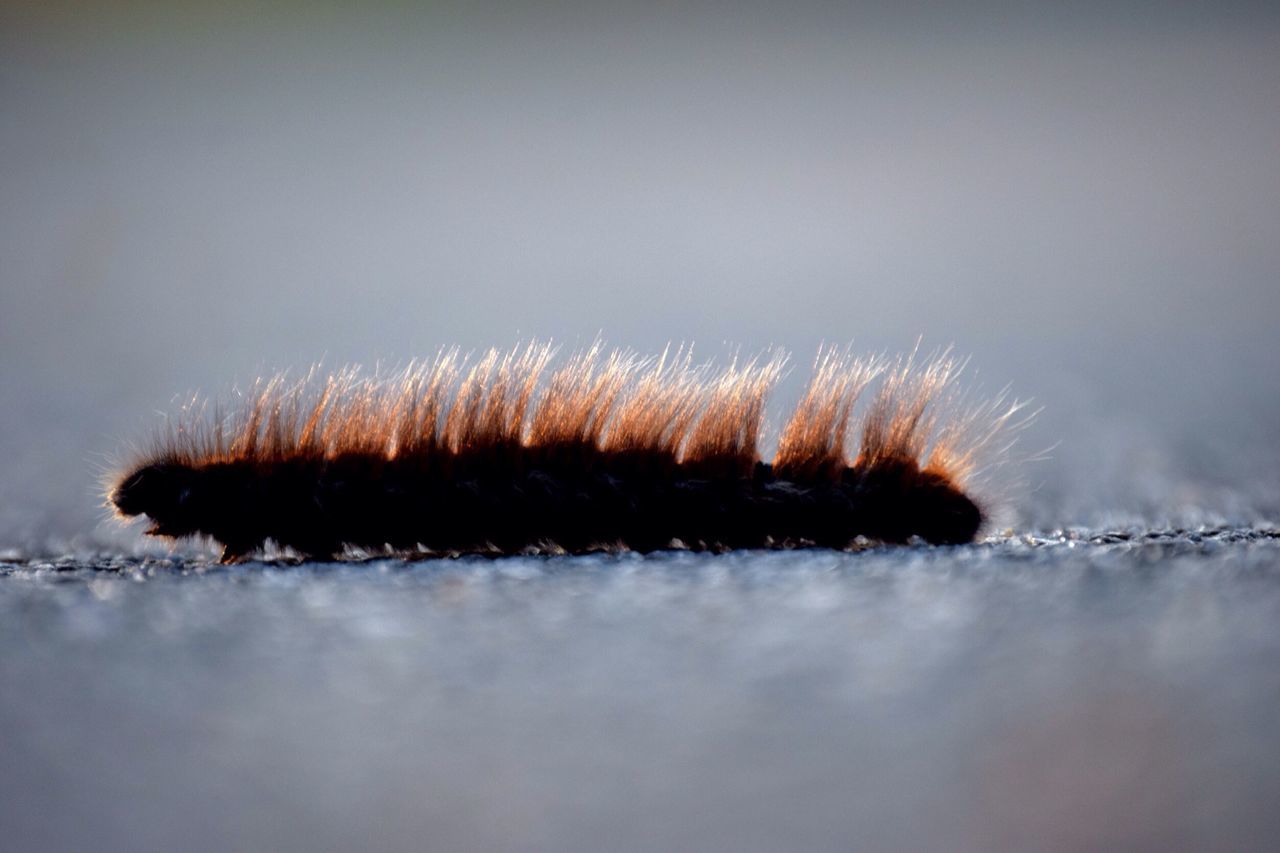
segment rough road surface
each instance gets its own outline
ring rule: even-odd
[[[1270,529],[1134,530],[998,537],[967,547],[601,556],[220,566],[175,558],[0,562],[0,820],[7,850],[677,849],[1261,849],[1280,836],[1280,732],[1280,531]]]

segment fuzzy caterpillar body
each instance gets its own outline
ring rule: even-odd
[[[984,511],[965,487],[982,452],[1007,430],[1019,404],[966,405],[950,387],[959,366],[946,355],[916,366],[914,358],[861,360],[833,347],[820,352],[809,386],[778,437],[778,451],[771,463],[758,457],[766,398],[783,370],[781,353],[719,370],[695,365],[685,351],[648,360],[595,345],[552,370],[553,348],[535,343],[506,352],[491,350],[472,365],[452,350],[387,378],[360,377],[354,370],[288,383],[282,376],[260,383],[230,420],[189,410],[111,485],[107,498],[121,517],[149,516],[152,536],[209,536],[222,544],[224,563],[242,559],[271,541],[307,557],[331,558],[350,546],[367,550],[515,553],[544,548],[576,553],[610,547],[649,552],[677,545],[714,550],[805,545],[844,548],[858,537],[894,543],[917,537],[939,545],[973,541],[984,522]],[[858,453],[849,459],[844,446],[857,427]]]

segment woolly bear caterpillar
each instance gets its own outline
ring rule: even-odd
[[[149,534],[166,537],[209,536],[223,546],[222,562],[240,561],[272,541],[305,557],[331,558],[349,547],[373,550],[514,553],[546,548],[574,553],[604,548],[650,551],[676,546],[715,550],[809,545],[843,548],[859,537],[896,544],[917,537],[938,545],[973,541],[986,514],[967,488],[981,454],[1012,428],[1020,403],[968,406],[950,387],[961,365],[946,354],[916,365],[915,359],[853,358],[846,349],[821,348],[807,388],[779,434],[777,455],[768,463],[758,453],[767,396],[781,375],[786,357],[780,351],[720,369],[694,364],[688,350],[645,359],[619,350],[606,353],[598,342],[553,368],[554,349],[545,342],[487,352],[473,363],[451,349],[382,380],[349,370],[290,383],[282,376],[259,382],[230,419],[188,409],[111,485],[107,498],[120,517],[149,516]],[[846,443],[853,432],[860,436],[856,453],[847,456]]]

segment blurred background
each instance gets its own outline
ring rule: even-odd
[[[517,4],[163,3],[5,3],[0,8],[0,371],[0,546],[38,554],[85,547],[131,547],[140,538],[103,523],[96,469],[128,439],[145,435],[178,396],[313,362],[400,363],[453,343],[469,349],[547,336],[573,347],[601,334],[608,342],[653,352],[669,341],[695,341],[705,356],[775,344],[791,349],[796,369],[775,398],[775,415],[796,392],[819,341],[850,341],[868,351],[951,344],[972,357],[969,383],[1033,398],[1046,409],[1023,440],[1030,451],[1057,445],[1051,459],[1023,472],[1030,488],[1015,499],[1020,527],[1252,523],[1280,518],[1280,286],[1280,12],[1267,3],[900,4]]]

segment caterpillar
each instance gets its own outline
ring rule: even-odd
[[[121,519],[147,516],[153,537],[208,537],[221,545],[223,563],[242,561],[272,543],[304,558],[329,559],[352,549],[430,554],[560,552],[623,549],[646,552],[680,546],[701,550],[803,546],[845,548],[860,540],[956,544],[974,541],[989,515],[968,487],[985,453],[1008,451],[998,440],[1011,432],[1022,405],[1004,398],[972,406],[953,386],[963,364],[946,352],[927,359],[853,356],[847,348],[821,347],[809,383],[779,433],[771,462],[759,455],[767,398],[784,371],[787,354],[777,350],[720,368],[693,362],[691,350],[682,347],[648,358],[595,343],[555,367],[556,348],[537,342],[467,358],[452,348],[385,377],[349,369],[292,380],[282,374],[257,382],[231,414],[198,398],[183,408],[108,486],[107,501]],[[856,433],[856,452],[845,449]]]

